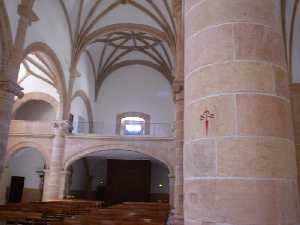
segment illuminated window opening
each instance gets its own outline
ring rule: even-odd
[[[121,130],[123,131],[123,135],[144,135],[145,133],[145,121],[143,118],[139,117],[125,117],[121,119],[121,125],[122,129]]]

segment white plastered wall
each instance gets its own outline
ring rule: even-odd
[[[175,120],[175,106],[173,99],[171,87],[168,81],[158,72],[148,67],[137,65],[133,66],[125,67],[118,70],[105,79],[99,92],[98,99],[95,106],[94,115],[95,121],[99,122],[95,126],[95,130],[100,130],[107,134],[115,134],[116,121],[116,117],[119,113],[130,112],[140,112],[148,114],[151,116],[151,123],[160,123],[162,127],[168,124],[173,124]]]
[[[9,172],[8,179],[6,183],[8,188],[10,185],[11,177],[16,176],[25,177],[25,179],[24,188],[37,189],[39,189],[40,182],[40,178],[36,172],[38,170],[43,170],[44,166],[44,161],[43,157],[40,153],[35,150],[31,148],[25,148],[20,151],[13,156],[9,163]]]

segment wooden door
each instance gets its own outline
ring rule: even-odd
[[[108,160],[107,167],[107,186],[106,186],[104,199],[106,204],[110,205],[127,201],[137,201],[144,202],[149,201],[150,190],[151,168],[151,162],[144,160]]]

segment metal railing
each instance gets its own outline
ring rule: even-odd
[[[142,134],[136,135],[128,135],[123,132],[124,127],[121,126],[120,131],[116,131],[119,129],[116,129],[117,125],[116,123],[102,122],[93,122],[92,130],[90,127],[90,123],[86,122],[79,122],[73,124],[72,134],[96,134],[104,136],[114,136],[118,135],[131,136],[137,136],[160,137],[175,137],[175,123],[151,123],[147,124],[147,130],[144,126]],[[28,133],[39,134],[53,134],[53,126],[52,122],[30,121],[16,120],[12,120],[10,127],[10,134],[20,134],[24,133],[24,134]]]
[[[164,137],[173,137],[175,134],[175,124],[173,123],[148,123],[147,125],[148,129],[147,130],[144,126],[142,134],[134,135],[126,135],[123,131],[124,127],[121,126],[120,131],[116,131],[119,129],[116,129],[117,125],[116,123],[104,122],[93,122],[93,126],[91,130],[90,127],[90,123],[86,122],[79,122],[73,124],[73,128],[72,133],[77,134],[86,134],[90,133],[108,136],[120,135],[129,136],[143,136]]]

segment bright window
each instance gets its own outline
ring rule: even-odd
[[[144,135],[145,131],[145,121],[143,118],[139,117],[125,117],[121,119],[121,124],[122,130],[124,135]]]

